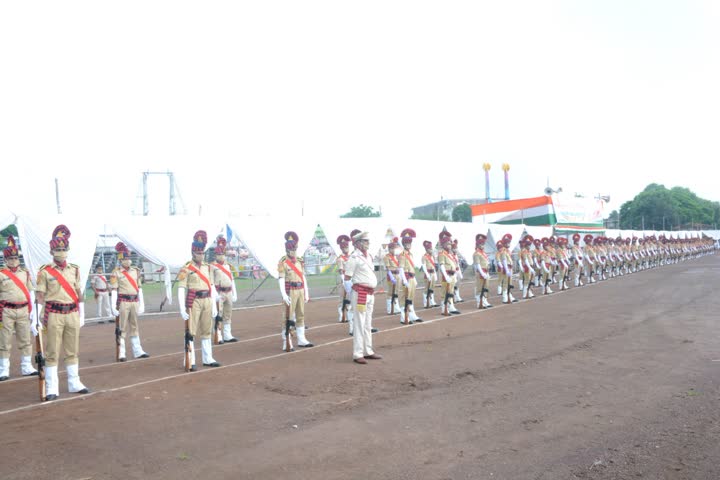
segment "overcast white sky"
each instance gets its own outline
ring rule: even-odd
[[[1,206],[18,211],[55,211],[54,177],[59,179],[62,211],[140,212],[141,171],[173,171],[183,200],[190,212],[274,214],[284,212],[336,216],[361,203],[382,209],[384,215],[410,216],[410,208],[445,198],[485,197],[483,162],[491,163],[491,196],[503,196],[503,163],[509,163],[511,198],[541,195],[547,182],[568,192],[611,195],[610,209],[617,209],[651,182],[688,187],[704,198],[720,201],[716,164],[720,153],[720,1],[607,0],[587,1],[341,1],[165,2],[142,1],[94,2],[3,2],[0,6],[0,152],[2,163]],[[152,213],[167,213],[168,181],[159,176],[150,179]]]

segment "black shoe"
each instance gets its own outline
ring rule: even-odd
[[[353,332],[349,332],[349,336],[354,336]]]
[[[419,318],[413,321],[417,323],[422,323],[423,321],[423,319]]]
[[[36,371],[34,372],[33,372],[29,374],[24,375],[22,375],[26,377],[31,376],[38,376],[39,374],[40,373]]]
[[[125,362],[126,360],[126,358],[124,357],[120,358],[117,360],[120,362]]]
[[[453,315],[456,315],[462,313],[458,310],[454,310],[456,311],[450,311],[449,313]]]
[[[226,340],[223,341],[226,343],[233,343],[238,342],[238,339],[233,337],[233,338]]]
[[[193,372],[197,371],[197,369],[196,365],[192,364],[189,370],[189,372]]]
[[[215,362],[209,363],[203,363],[203,366],[212,367],[219,367],[222,365],[216,361]]]
[[[145,353],[144,353],[138,357],[136,358],[149,358],[150,356],[149,354]]]
[[[371,331],[371,333],[377,333],[379,330],[376,328],[372,328]]]
[[[9,379],[9,376],[2,376],[1,378],[0,376],[0,381],[5,381]]]
[[[302,345],[298,344],[298,347],[301,348],[309,348],[314,346],[314,344],[312,343],[307,343],[309,344]]]
[[[82,394],[86,394],[90,393],[90,390],[87,388],[83,388],[83,389],[77,392],[73,392],[73,393]]]
[[[45,401],[52,401],[57,399],[58,397],[58,395],[54,394],[50,394],[45,397]]]

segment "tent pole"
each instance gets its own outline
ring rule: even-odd
[[[250,300],[250,298],[254,296],[255,292],[261,287],[270,276],[271,275],[267,275],[257,287],[255,287],[245,300],[246,302]]]

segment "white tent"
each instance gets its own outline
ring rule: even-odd
[[[96,248],[97,232],[102,231],[101,224],[86,216],[68,215],[32,216],[17,215],[16,224],[25,263],[29,271],[34,273],[32,277],[34,283],[36,280],[35,275],[39,270],[41,266],[52,261],[49,244],[53,230],[56,226],[63,224],[67,226],[71,234],[69,240],[68,262],[76,264],[80,267],[81,286],[85,286],[91,267]]]
[[[253,256],[268,273],[276,279],[278,275],[277,266],[280,259],[285,253],[285,241],[284,236],[287,231],[294,231],[298,236],[298,255],[302,254],[310,245],[318,225],[317,219],[303,216],[293,217],[246,216],[242,217],[231,217],[227,219],[227,223],[233,234],[239,238],[248,249]]]

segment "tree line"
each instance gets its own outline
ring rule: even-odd
[[[663,185],[651,183],[632,200],[622,204],[619,212],[615,209],[606,220],[606,227],[633,230],[675,230],[716,229],[720,222],[720,202],[707,200],[700,198],[686,187],[675,187],[668,189]]]

